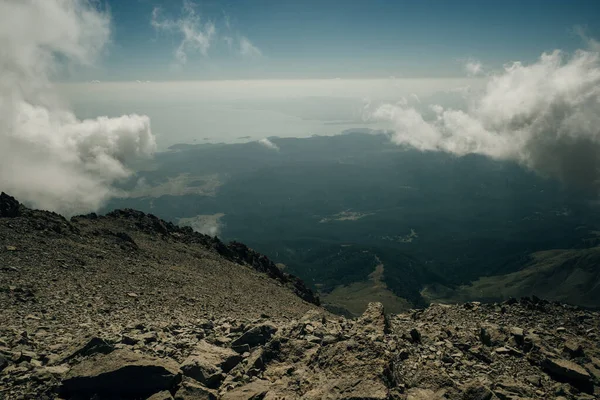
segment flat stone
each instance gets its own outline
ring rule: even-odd
[[[164,390],[171,390],[180,382],[181,376],[177,363],[171,360],[154,358],[122,349],[105,355],[99,354],[86,359],[72,368],[62,381],[61,394],[67,398],[78,397],[91,397],[95,395],[110,397],[139,397],[148,396]]]
[[[61,364],[77,357],[81,357],[90,356],[96,354],[108,354],[114,350],[114,346],[109,342],[104,339],[97,337],[92,337],[91,339],[82,342],[72,347],[61,360]]]
[[[222,395],[221,400],[243,400],[262,399],[269,391],[270,386],[270,382],[263,380],[257,380],[248,384],[234,389]]]
[[[593,392],[593,387],[590,374],[582,367],[571,361],[560,359],[546,358],[542,363],[542,368],[552,377],[557,381],[569,383],[583,391],[589,393],[591,389]]]
[[[497,348],[494,350],[497,354],[504,355],[510,355],[520,357],[522,357],[524,354],[518,350],[513,348],[509,346],[505,346]]]

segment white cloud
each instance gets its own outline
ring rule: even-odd
[[[481,75],[484,71],[483,65],[480,61],[474,60],[473,61],[472,59],[467,61],[465,65],[465,69],[468,75],[470,76],[474,76]]]
[[[203,23],[196,11],[196,6],[192,1],[186,0],[183,4],[182,14],[180,18],[176,19],[162,18],[162,10],[158,7],[154,8],[152,13],[151,24],[157,31],[166,31],[181,37],[181,41],[174,51],[174,54],[177,64],[181,66],[186,64],[188,60],[188,53],[193,52],[198,52],[204,56],[206,56],[210,47],[216,36],[216,26],[210,21]]]
[[[263,138],[258,141],[258,143],[264,146],[269,149],[277,151],[279,151],[279,147],[274,143],[267,138]]]
[[[220,221],[225,214],[219,213],[218,214],[208,215],[198,215],[194,217],[188,218],[179,218],[179,226],[189,226],[196,232],[215,237],[221,236],[221,232],[224,227],[224,223]]]
[[[444,109],[441,105],[435,104],[433,104],[429,106],[429,107],[434,113],[438,115],[443,113]]]
[[[241,36],[239,40],[240,52],[241,55],[249,57],[258,57],[262,55],[262,52],[255,46],[252,43],[249,39],[244,36]]]
[[[490,76],[486,86],[482,93],[469,92],[468,107],[463,111],[433,106],[436,116],[427,121],[419,111],[405,104],[387,104],[379,107],[371,114],[375,118],[391,121],[395,128],[394,141],[399,144],[412,146],[421,150],[450,152],[459,155],[478,153],[499,159],[516,161],[544,176],[553,177],[572,185],[598,186],[600,179],[600,53],[590,50],[580,50],[571,55],[558,51],[543,54],[536,63],[527,65],[517,62],[506,65],[503,72]]]
[[[194,52],[198,52],[203,56],[207,56],[210,48],[217,44],[221,40],[226,43],[229,50],[233,51],[235,46],[235,52],[245,57],[258,57],[262,55],[261,50],[250,41],[247,37],[234,32],[232,26],[229,16],[224,14],[222,30],[228,33],[220,36],[217,31],[216,25],[211,21],[203,22],[196,10],[197,4],[190,0],[184,0],[181,16],[177,19],[172,19],[163,17],[161,7],[155,7],[152,12],[151,23],[155,30],[168,32],[171,34],[180,36],[181,40],[174,51],[176,63],[172,66],[176,71],[188,62],[188,55]]]
[[[30,205],[63,213],[67,215],[95,210],[117,192],[112,186],[115,181],[130,176],[131,172],[125,165],[137,158],[151,155],[156,147],[147,116],[132,115],[115,118],[103,117],[81,121],[70,111],[63,107],[50,82],[51,74],[68,64],[92,65],[110,37],[110,19],[107,14],[99,11],[89,2],[82,0],[45,0],[41,1],[0,1],[0,110],[0,189],[9,192]]]

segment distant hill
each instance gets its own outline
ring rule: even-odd
[[[437,302],[461,302],[475,300],[490,302],[506,300],[511,297],[536,296],[552,300],[594,308],[600,308],[600,246],[586,249],[552,250],[537,252],[531,255],[531,259],[521,270],[503,275],[488,276],[480,278],[469,284],[460,286],[454,289],[434,284],[426,288],[422,294],[427,300]]]
[[[433,284],[453,287],[464,285],[483,277],[504,275],[522,270],[530,261],[530,254],[545,250],[587,248],[594,231],[600,230],[600,215],[595,194],[562,187],[558,182],[544,179],[514,164],[473,155],[459,157],[437,152],[422,152],[394,145],[385,133],[370,131],[350,131],[338,136],[302,138],[269,138],[276,147],[267,147],[257,142],[238,144],[180,145],[173,151],[161,153],[132,180],[122,185],[131,197],[113,200],[104,211],[116,208],[136,208],[176,223],[192,226],[199,231],[217,235],[224,240],[235,240],[245,243],[281,264],[327,298],[329,293],[343,294],[347,304],[366,304],[381,297],[383,293],[357,289],[353,284],[369,284],[370,276],[381,261],[385,271],[381,278],[388,291],[383,295],[396,305],[421,306],[428,303],[421,290]]]

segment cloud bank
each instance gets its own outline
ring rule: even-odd
[[[497,159],[514,161],[546,177],[554,178],[571,185],[598,188],[600,181],[600,54],[593,47],[588,50],[579,50],[570,55],[557,50],[551,53],[545,53],[534,63],[527,65],[517,62],[505,65],[502,72],[491,75],[484,90],[480,93],[468,92],[468,105],[465,111],[432,105],[435,117],[427,118],[415,108],[401,103],[381,105],[371,113],[373,117],[392,122],[395,130],[392,139],[396,144],[407,145],[425,151],[443,151],[461,155],[472,153],[482,154]]]
[[[110,17],[85,0],[48,0],[40,1],[0,0],[0,127],[0,190],[8,192],[34,207],[55,211],[68,215],[96,210],[108,199],[117,193],[112,184],[132,174],[126,165],[138,158],[150,156],[156,147],[147,116],[130,115],[114,118],[103,117],[81,121],[63,105],[54,92],[50,80],[57,71],[75,64],[91,66],[110,38]]]

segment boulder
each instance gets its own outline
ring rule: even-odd
[[[567,340],[564,345],[563,350],[568,356],[572,358],[583,357],[584,353],[582,345],[578,342],[574,340]]]
[[[217,394],[213,391],[207,388],[196,382],[189,380],[185,380],[177,391],[174,397],[174,400],[217,400]]]
[[[189,377],[211,388],[217,388],[224,377],[222,373],[227,373],[241,361],[242,357],[231,349],[218,347],[210,344],[205,341],[200,341],[192,353],[181,365],[181,369],[184,375]]]
[[[494,398],[494,395],[492,391],[486,387],[480,384],[472,384],[468,387],[467,387],[463,393],[462,400],[490,400]]]
[[[252,352],[245,362],[246,366],[246,373],[251,375],[255,372],[260,371],[264,369],[265,363],[263,356],[264,356],[264,351],[261,347]]]
[[[590,374],[585,369],[574,362],[562,359],[547,358],[543,360],[541,367],[554,379],[560,382],[565,382],[585,392],[589,393],[593,392],[593,386]]]
[[[238,338],[231,343],[231,346],[237,348],[243,347],[243,345],[247,345],[250,347],[254,347],[260,345],[264,345],[277,331],[277,327],[268,323],[257,325],[248,330]]]
[[[518,346],[522,346],[524,343],[524,331],[522,328],[518,327],[512,327],[510,330],[511,335]]]
[[[484,345],[489,347],[498,346],[502,346],[506,340],[506,336],[502,333],[498,326],[494,324],[483,324],[480,328],[479,336],[481,341]]]
[[[66,375],[62,382],[61,393],[65,398],[92,397],[96,395],[110,398],[127,397],[140,397],[149,396],[160,391],[171,390],[181,381],[181,375],[178,366],[174,361],[166,359],[160,359],[143,355],[126,350],[117,350],[107,354],[98,354],[84,360],[72,368]]]
[[[390,323],[385,313],[384,306],[378,302],[370,302],[365,311],[358,320],[355,329],[360,330],[365,333],[386,334],[390,332]]]

